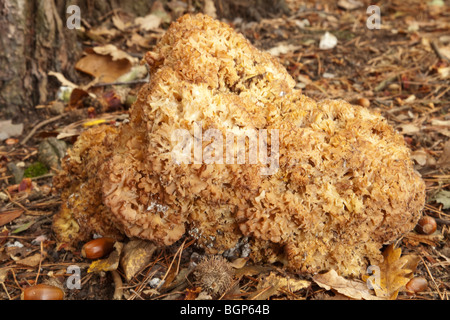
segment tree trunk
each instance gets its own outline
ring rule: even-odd
[[[136,1],[114,0],[103,1],[85,0],[74,1],[66,0],[0,0],[0,29],[1,33],[0,46],[0,119],[11,119],[18,120],[29,119],[36,115],[34,106],[47,102],[55,97],[57,82],[47,75],[49,71],[62,73],[70,80],[76,82],[76,75],[73,67],[80,55],[82,50],[80,43],[77,39],[77,30],[67,28],[66,21],[70,14],[66,13],[68,5],[79,5],[82,20],[95,25],[101,17],[118,8],[122,10],[138,16],[148,14],[153,1],[144,0]]]
[[[77,30],[68,28],[66,23],[73,12],[67,13],[67,8],[71,5],[77,5],[80,9],[80,15],[84,25],[94,26],[101,22],[116,10],[120,10],[135,16],[144,16],[149,13],[155,0],[106,0],[102,1],[92,0],[0,0],[0,119],[12,119],[17,121],[32,120],[36,115],[35,105],[43,104],[55,99],[55,93],[60,83],[47,74],[51,71],[62,73],[68,80],[77,83],[77,75],[74,69],[74,65],[78,60],[82,52],[81,41],[77,41]],[[232,0],[214,0],[217,14],[221,18],[233,19],[237,16],[251,20],[257,20],[278,13],[286,13],[288,10],[284,0],[252,0],[248,1]],[[187,0],[189,6],[201,5],[202,0]],[[164,4],[167,0],[158,0]]]

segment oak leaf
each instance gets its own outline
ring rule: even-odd
[[[340,294],[353,299],[360,300],[362,299],[367,300],[379,300],[380,298],[371,294],[367,284],[362,282],[353,280],[349,280],[341,276],[340,277],[335,270],[331,270],[326,273],[322,274],[318,274],[313,277],[313,280],[321,287],[327,290],[333,290]]]
[[[373,273],[372,276],[363,275],[363,280],[370,282],[373,289],[374,289],[376,296],[384,299],[395,300],[397,297],[398,293],[409,281],[411,279],[419,261],[418,256],[410,255],[401,256],[401,248],[395,248],[393,243],[383,251],[383,262],[378,266],[374,266],[377,268],[372,268]]]

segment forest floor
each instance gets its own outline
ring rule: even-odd
[[[415,164],[426,183],[427,199],[423,214],[435,218],[438,229],[430,236],[411,231],[396,242],[403,255],[415,255],[419,260],[413,276],[426,278],[429,287],[420,292],[409,294],[401,287],[396,300],[448,300],[450,289],[450,118],[449,110],[450,104],[450,14],[448,3],[441,1],[390,1],[380,6],[381,17],[379,28],[369,28],[366,23],[373,13],[366,13],[368,1],[286,1],[290,9],[289,14],[274,16],[263,12],[259,20],[249,21],[245,17],[227,21],[260,49],[267,50],[278,58],[297,82],[297,88],[314,99],[340,98],[378,111],[403,135]],[[161,19],[134,24],[135,19],[119,11],[111,13],[95,25],[85,25],[79,43],[89,49],[90,59],[78,65],[79,75],[78,88],[71,93],[70,100],[63,97],[37,107],[42,118],[26,127],[22,135],[3,140],[0,145],[0,293],[0,299],[19,299],[23,289],[37,283],[48,283],[64,288],[66,299],[107,300],[119,297],[123,299],[201,299],[201,290],[188,280],[189,266],[197,253],[193,241],[187,238],[170,247],[153,251],[153,257],[128,281],[120,267],[111,271],[87,272],[92,262],[82,257],[79,248],[73,251],[58,247],[52,228],[52,217],[59,209],[61,202],[58,192],[52,186],[53,172],[40,167],[38,163],[57,164],[65,150],[65,146],[56,145],[48,137],[57,137],[70,146],[82,130],[99,123],[121,121],[132,98],[144,80],[138,76],[131,79],[121,79],[126,85],[111,85],[87,75],[93,64],[102,64],[103,59],[91,51],[95,46],[113,44],[129,55],[129,64],[150,50],[175,18],[190,9],[181,2],[177,6],[158,13]],[[345,299],[356,298],[330,284],[331,290],[323,287],[314,277],[287,273],[278,266],[253,266],[250,261],[234,261],[235,274],[233,284],[221,299]],[[68,282],[77,274],[69,271],[69,265],[80,269],[81,287],[69,289]],[[321,38],[328,31],[337,42],[328,49],[320,49]],[[109,70],[104,70],[113,79],[118,78]],[[62,84],[71,86],[57,74]],[[361,283],[362,279],[342,279]],[[145,26],[149,31],[141,32]]]

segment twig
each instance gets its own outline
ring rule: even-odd
[[[12,300],[10,295],[9,294],[9,293],[4,283],[5,282],[1,282],[5,292],[7,295],[9,300]]]
[[[35,281],[36,285],[38,283],[38,279],[40,275],[40,271],[43,258],[43,241],[41,241],[40,244],[40,257],[38,269]]]
[[[440,60],[446,61],[450,61],[447,57],[442,54],[437,45],[435,41],[432,41],[431,44],[431,46],[433,50]]]
[[[123,283],[120,275],[116,270],[112,270],[111,272],[113,279],[115,287],[113,298],[115,300],[121,300],[123,295]]]
[[[161,280],[159,286],[162,286],[170,271],[178,255],[180,255],[180,257],[179,259],[181,258],[182,251],[183,251],[186,240],[184,240],[180,247],[177,250],[167,270],[167,271]],[[179,270],[179,260],[178,259],[176,274],[178,274]],[[156,288],[159,289],[159,287]]]
[[[106,83],[101,83],[93,84],[91,87],[111,86],[116,85],[128,85],[144,83],[148,83],[150,81],[147,79],[139,79],[135,80],[127,81],[122,81]]]
[[[435,281],[434,278],[431,273],[426,263],[422,257],[420,255],[420,258],[422,261],[427,271],[435,286],[439,296],[441,299],[442,301],[443,299],[443,297],[440,291],[439,290],[438,286]]]
[[[50,123],[60,119],[63,117],[67,116],[67,112],[63,114],[59,115],[43,121],[36,125],[29,133],[20,143],[21,145],[25,145],[30,138],[34,135],[37,130],[46,125]]]

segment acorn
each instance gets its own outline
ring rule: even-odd
[[[58,287],[46,284],[39,284],[28,287],[24,289],[21,295],[21,300],[63,300],[64,296],[64,291]]]
[[[366,98],[360,98],[357,100],[357,104],[363,107],[368,108],[370,107],[370,101]]]
[[[411,279],[405,286],[406,291],[410,294],[413,294],[427,290],[428,286],[428,284],[427,280],[423,277],[415,277]]]
[[[104,237],[102,238],[98,238],[85,243],[81,250],[82,257],[89,259],[98,259],[103,257],[107,255],[113,251],[114,247],[115,240],[112,238]]]
[[[435,232],[437,228],[437,224],[435,219],[433,217],[427,216],[423,216],[418,222],[416,227],[416,231],[422,234],[429,235]]]

